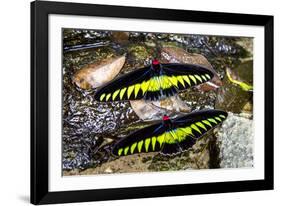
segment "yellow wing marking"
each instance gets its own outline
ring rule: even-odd
[[[209,121],[207,120],[203,120],[202,122],[207,125],[211,127],[213,127]]]
[[[170,77],[169,78],[170,82],[175,86],[178,87],[178,79],[174,76]]]
[[[156,77],[156,81],[155,79],[157,87],[157,91],[161,90],[162,85],[163,87],[162,82],[162,77]]]
[[[196,78],[192,75],[189,75],[190,79],[196,84],[197,84]]]
[[[163,134],[157,137],[157,141],[158,141],[160,145],[160,149],[165,139],[165,133],[163,133]]]
[[[134,90],[135,98],[136,98],[141,87],[141,84],[136,84],[134,88]]]
[[[176,129],[175,131],[177,138],[178,142],[180,142],[184,141],[187,135],[184,131],[184,129],[183,131],[180,127],[179,129]]]
[[[117,90],[113,93],[112,100],[114,101],[118,94],[119,94],[120,90],[119,88],[118,90]]]
[[[208,118],[208,121],[213,122],[215,124],[217,124],[216,120],[212,118]]]
[[[165,132],[165,143],[171,144],[175,142],[174,139],[174,138],[171,133],[172,132]]]
[[[124,155],[127,155],[129,148],[129,146],[127,146],[124,150]]]
[[[176,142],[180,140],[179,139],[177,135],[174,130],[172,130],[169,132],[173,138],[174,141],[172,142]]]
[[[177,76],[177,80],[183,85],[184,88],[185,86],[185,84],[182,76]]]
[[[186,75],[184,75],[183,78],[188,84],[190,87],[191,85],[191,83],[189,77]]]
[[[157,139],[156,137],[152,137],[152,150],[154,151],[155,150],[155,146]]]
[[[148,152],[149,146],[151,139],[149,138],[148,137],[145,141],[145,148],[146,152]]]
[[[209,74],[206,74],[204,75],[208,78],[206,79],[211,79],[210,75]]]
[[[202,77],[204,81],[207,81],[206,77],[203,75],[200,76]]]
[[[128,99],[129,99],[134,89],[134,85],[132,85],[128,87],[127,94]]]
[[[107,102],[111,96],[111,93],[109,93],[108,95],[107,93],[106,100]]]
[[[221,118],[217,117],[215,117],[215,119],[221,122],[222,121]]]
[[[159,91],[160,89],[160,85],[158,81],[158,77],[155,77],[153,81],[154,81],[154,91]]]
[[[171,87],[172,85],[172,84],[169,79],[169,77],[165,75],[166,76],[162,76],[161,78],[162,82],[162,85],[161,85],[163,89],[166,89]]]
[[[186,133],[187,136],[195,137],[195,136],[192,131],[192,128],[190,127],[186,127],[181,129]]]
[[[199,80],[202,84],[202,80],[200,76],[198,75],[193,75]]]
[[[220,117],[225,119],[226,117],[223,115],[219,115]]]
[[[100,96],[100,101],[102,101],[106,95],[105,93]]]
[[[120,156],[122,154],[123,148],[120,148],[118,151],[118,156]]]
[[[160,89],[158,88],[159,86],[156,78],[155,77],[149,80],[150,81],[148,89],[148,91],[157,91]]]
[[[200,122],[196,122],[196,125],[202,128],[206,131],[207,131],[207,127],[206,129],[205,125]]]
[[[200,131],[200,130],[195,124],[191,124],[191,128],[195,130],[201,134],[203,133]]]
[[[137,145],[137,142],[136,142],[132,144],[130,148],[131,155],[132,154],[133,154],[135,149]]]
[[[126,87],[122,89],[119,95],[120,97],[120,99],[121,101],[125,93],[127,88]]]
[[[137,145],[138,147],[138,152],[140,153],[142,148],[143,142],[143,140],[137,143],[139,144]]]
[[[145,81],[141,83],[141,88],[144,95],[148,89],[149,84],[150,82],[150,80],[146,81]]]

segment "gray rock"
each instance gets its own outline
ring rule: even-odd
[[[253,142],[254,138],[253,131],[253,120],[245,118],[245,117],[231,113],[229,113],[228,117],[218,131],[217,136],[217,143],[220,149],[220,153],[219,156],[221,160],[220,165],[221,168],[234,168],[249,167],[253,167]]]

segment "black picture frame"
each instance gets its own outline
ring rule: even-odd
[[[64,203],[73,202],[123,199],[185,195],[204,194],[261,190],[268,190],[273,189],[274,182],[273,181],[273,16],[241,14],[209,12],[164,9],[98,5],[73,3],[35,1],[31,3],[31,184],[31,203],[36,204]],[[265,169],[264,167],[265,176],[263,180],[240,181],[209,183],[156,186],[125,188],[67,191],[49,192],[48,187],[48,121],[49,101],[48,90],[48,14],[82,15],[87,16],[116,17],[123,18],[145,19],[198,22],[264,26],[265,30],[265,63],[264,67],[265,71],[265,131],[264,138],[265,144],[264,149]]]

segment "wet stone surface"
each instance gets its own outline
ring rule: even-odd
[[[223,80],[223,87],[219,88],[215,104],[216,108],[236,113],[240,113],[245,107],[246,104],[252,104],[253,98],[253,93],[248,91],[244,91],[239,85],[235,84],[234,84],[225,76]],[[233,69],[234,72],[236,72],[236,78],[240,80],[241,81],[251,84],[253,83],[253,75],[252,70],[253,66],[252,61],[245,61],[247,62],[243,62]]]
[[[219,157],[221,161],[220,162],[220,168],[233,168],[250,167],[254,167],[253,152],[253,144],[254,140],[253,121],[254,120],[246,118],[242,115],[237,115],[230,113],[227,119],[219,130],[217,134],[217,143],[220,149]]]
[[[236,157],[240,151],[234,149],[230,143],[225,143],[229,136],[233,138],[227,130],[232,124],[228,123],[219,128],[219,137],[213,134],[217,132],[212,131],[196,143],[193,148],[179,155],[172,157],[162,156],[156,153],[134,155],[118,158],[114,158],[109,154],[114,143],[121,138],[136,130],[152,124],[157,117],[150,121],[144,121],[136,114],[128,101],[120,102],[100,103],[94,100],[93,96],[96,90],[89,88],[83,89],[76,85],[73,78],[78,71],[90,65],[109,58],[115,58],[124,55],[126,59],[124,65],[117,76],[145,66],[150,64],[151,59],[162,56],[158,47],[170,46],[175,47],[178,52],[170,52],[171,58],[183,61],[186,56],[181,54],[202,55],[217,73],[222,82],[219,88],[206,91],[199,87],[189,89],[179,94],[179,98],[192,111],[207,108],[222,108],[229,112],[239,113],[245,110],[251,115],[252,101],[251,94],[239,92],[239,86],[233,84],[227,80],[225,73],[226,66],[233,69],[242,80],[252,84],[251,77],[248,73],[252,66],[248,65],[238,66],[251,57],[251,51],[248,47],[252,39],[191,35],[159,34],[128,32],[126,34],[88,30],[66,29],[63,35],[64,39],[63,43],[64,53],[62,73],[63,77],[63,129],[62,133],[63,147],[63,160],[62,164],[64,175],[90,174],[130,172],[179,170],[184,169],[198,169],[250,165],[248,152],[244,160],[231,158],[226,155],[229,148],[230,154]],[[229,92],[234,92],[238,99],[243,99],[243,107],[240,101],[230,99]],[[235,124],[240,125],[245,119],[235,118]],[[178,110],[174,110],[171,115],[177,115]],[[231,141],[241,141],[242,133],[240,138]],[[248,139],[248,147],[253,139]],[[242,150],[249,150],[246,145]],[[243,135],[251,135],[247,132]],[[219,157],[223,160],[219,163]],[[228,161],[234,161],[231,165]],[[227,160],[222,158],[226,156]],[[245,160],[244,164],[240,162]],[[161,114],[158,119],[161,119]]]

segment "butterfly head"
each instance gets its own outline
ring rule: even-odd
[[[165,114],[162,118],[163,124],[164,126],[169,128],[173,125],[172,124],[170,117],[166,115]]]
[[[164,115],[162,119],[164,120],[162,121],[166,121],[170,120],[169,116],[165,115]]]
[[[152,60],[152,69],[154,69],[156,71],[160,69],[160,63],[157,59],[153,59],[155,60]]]

